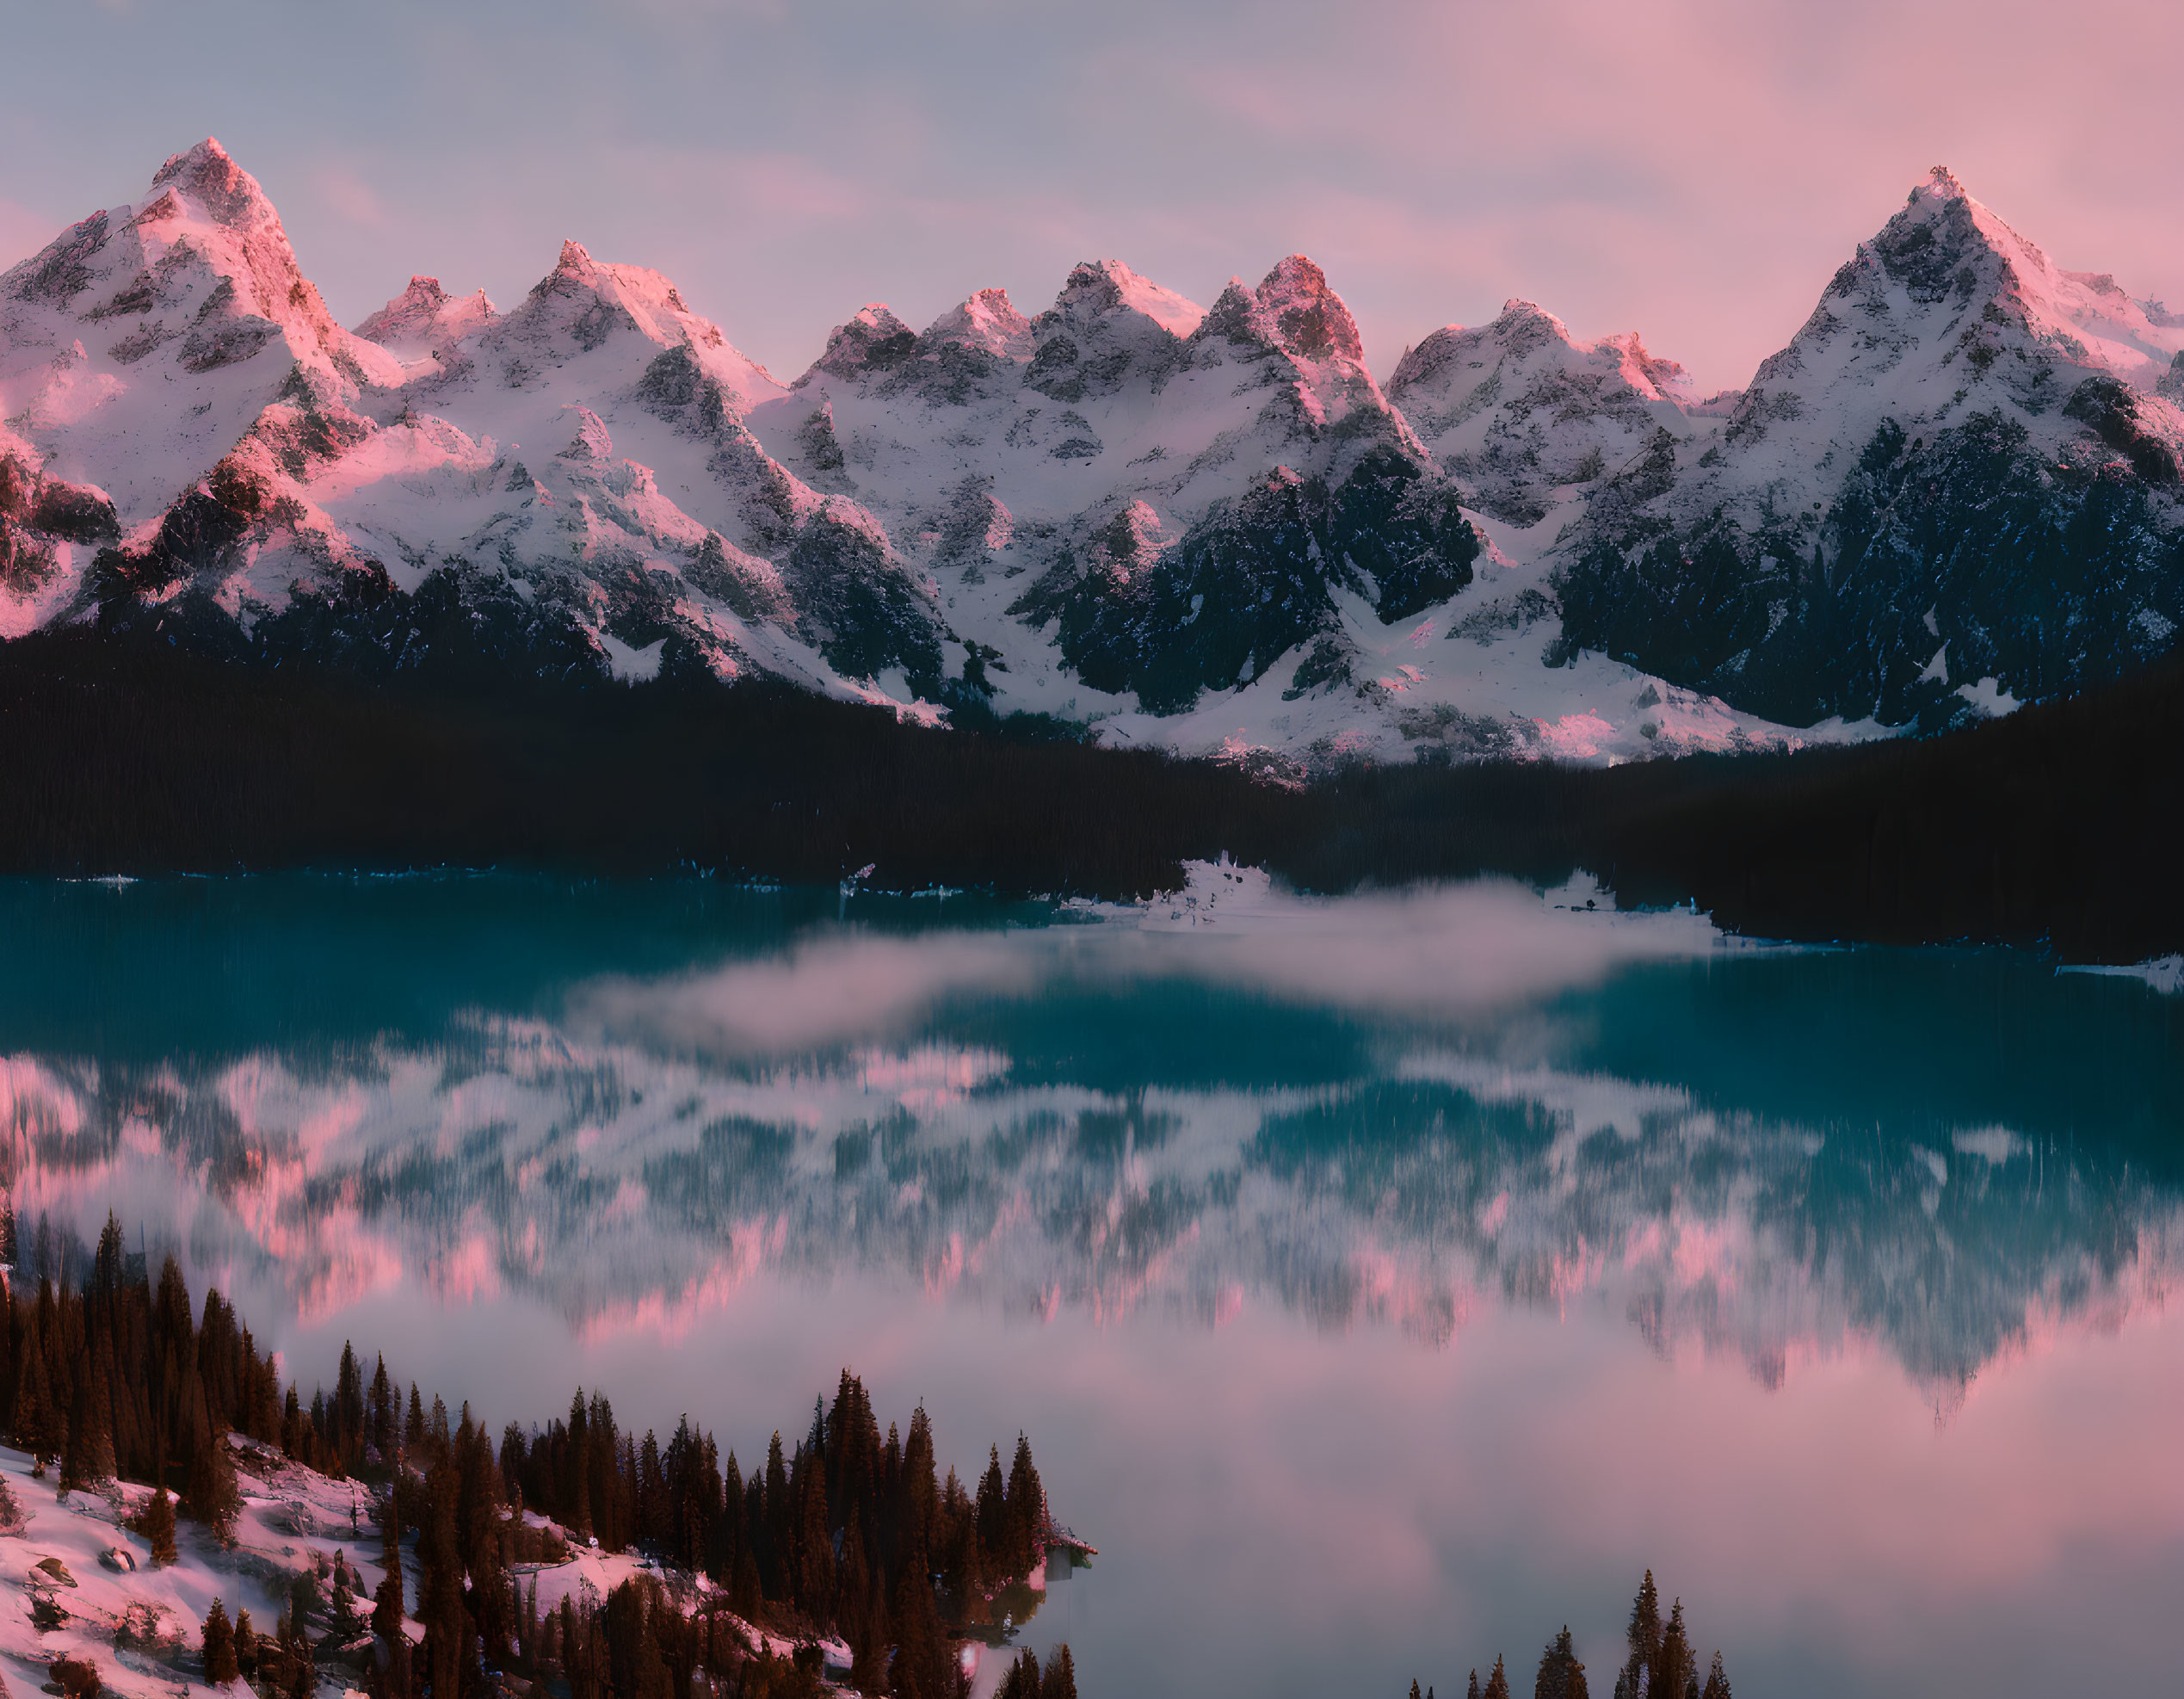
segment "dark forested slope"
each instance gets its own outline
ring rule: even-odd
[[[1229,852],[1318,892],[1492,872],[1556,880],[1579,865],[1599,872],[1627,903],[1694,900],[1729,928],[1788,938],[2045,942],[2069,959],[2135,960],[2184,948],[2184,903],[2167,874],[2184,820],[2176,774],[2184,739],[2184,667],[2173,664],[1947,737],[1784,755],[1662,760],[1604,771],[1535,764],[1349,770],[1299,790],[1256,782],[1237,767],[1089,746],[1041,724],[939,732],[774,685],[515,686],[445,677],[368,685],[338,672],[225,666],[157,645],[58,633],[0,647],[0,873],[30,874],[229,871],[303,866],[530,865],[636,875],[697,868],[796,881],[830,881],[873,865],[877,883],[1122,896],[1175,883],[1180,860]]]

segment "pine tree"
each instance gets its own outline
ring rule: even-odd
[[[890,1671],[891,1690],[897,1699],[947,1699],[957,1668],[943,1636],[923,1559],[916,1557],[904,1570],[891,1612],[898,1646]]]
[[[64,1454],[59,1486],[62,1492],[102,1486],[112,1480],[114,1473],[114,1459],[110,1425],[111,1392],[100,1353],[93,1353],[90,1372],[79,1387]]]
[[[1502,1656],[1498,1654],[1494,1667],[1484,1690],[1484,1699],[1509,1699],[1509,1689]]]
[[[1466,1699],[1481,1699],[1481,1690],[1476,1671],[1474,1668],[1470,1673],[1467,1690]]]
[[[996,1699],[1041,1699],[1040,1664],[1035,1653],[1027,1648],[1021,1651],[1007,1672],[996,1696]]]
[[[377,1462],[380,1467],[392,1468],[398,1428],[398,1399],[381,1354],[377,1359],[374,1374],[367,1393],[367,1435],[368,1446],[377,1454]]]
[[[1414,1677],[1410,1684],[1409,1699],[1422,1699],[1422,1691],[1418,1680]]]
[[[220,1599],[216,1597],[203,1625],[202,1640],[207,1682],[216,1686],[235,1682],[240,1677],[233,1629]]]
[[[796,1544],[798,1555],[795,1599],[799,1606],[817,1620],[826,1621],[833,1615],[836,1566],[830,1531],[823,1460],[808,1458],[797,1488],[800,1502]]]
[[[1040,1690],[1040,1699],[1077,1699],[1074,1674],[1073,1658],[1066,1641],[1058,1643],[1050,1653]]]
[[[25,1325],[22,1351],[22,1364],[9,1428],[15,1444],[34,1457],[34,1473],[42,1477],[47,1462],[58,1457],[67,1434],[52,1392],[40,1321],[40,1313],[47,1306],[25,1307]]]
[[[1033,1461],[1027,1436],[1021,1431],[1007,1481],[1006,1501],[1009,1536],[1009,1566],[1011,1574],[1022,1575],[1035,1568],[1044,1557],[1042,1541],[1045,1530],[1046,1506],[1043,1486]]]
[[[1687,1699],[1687,1689],[1695,1689],[1698,1684],[1695,1654],[1689,1645],[1680,1599],[1675,1600],[1669,1622],[1662,1634],[1657,1660],[1653,1667],[1650,1693],[1660,1696],[1660,1699]]]
[[[238,1665],[241,1674],[246,1678],[255,1677],[258,1662],[257,1637],[247,1608],[240,1608],[238,1611],[234,1625],[234,1637]]]
[[[497,1666],[505,1660],[513,1628],[505,1561],[505,1522],[501,1473],[484,1426],[472,1423],[466,1405],[454,1449],[454,1461],[458,1476],[457,1532],[458,1551],[469,1579],[472,1612],[487,1661]]]
[[[1544,1648],[1535,1683],[1535,1699],[1589,1699],[1584,1665],[1576,1657],[1571,1633],[1566,1624],[1556,1639]]]
[[[1731,1686],[1724,1671],[1721,1652],[1716,1650],[1712,1657],[1710,1671],[1701,1695],[1701,1699],[1732,1699]]]
[[[338,1370],[335,1398],[330,1410],[331,1438],[336,1449],[337,1461],[344,1473],[352,1473],[362,1463],[366,1414],[364,1387],[360,1364],[350,1343],[345,1340]]]
[[[991,1447],[988,1468],[980,1479],[976,1495],[976,1529],[984,1561],[975,1579],[984,1580],[1009,1572],[1012,1556],[1005,1480],[998,1458],[997,1447]]]
[[[188,1480],[183,1510],[194,1519],[211,1529],[224,1543],[231,1541],[242,1505],[225,1430],[206,1430],[201,1422],[193,1431]]]
[[[426,1631],[424,1654],[434,1696],[455,1696],[460,1692],[463,1659],[463,1635],[470,1622],[464,1603],[462,1572],[456,1543],[456,1504],[458,1484],[451,1461],[435,1463],[426,1480],[426,1512],[421,1526],[417,1554],[420,1566],[419,1614]]]
[[[1626,1633],[1629,1657],[1626,1665],[1633,1691],[1638,1688],[1637,1674],[1642,1671],[1657,1678],[1661,1652],[1662,1628],[1656,1582],[1649,1567],[1635,1599]],[[1661,1699],[1657,1678],[1648,1684],[1654,1699]],[[1680,1699],[1680,1696],[1669,1696],[1669,1699]]]
[[[150,1543],[151,1560],[155,1566],[170,1566],[178,1561],[175,1503],[163,1485],[157,1487],[134,1522],[135,1528]]]

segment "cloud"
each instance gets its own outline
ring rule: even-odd
[[[872,210],[873,199],[867,187],[804,156],[753,153],[728,156],[719,163],[721,175],[749,210],[768,219],[799,223],[818,223],[853,219],[867,215]]]
[[[393,226],[396,219],[378,191],[355,172],[343,166],[330,165],[320,167],[312,176],[312,187],[321,201],[348,223],[370,230],[383,230]]]

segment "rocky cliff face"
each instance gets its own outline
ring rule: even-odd
[[[1558,579],[1566,649],[1598,648],[1761,713],[1798,722],[1831,714],[1934,723],[1977,701],[2037,696],[2104,678],[2167,650],[2184,609],[2184,521],[2176,473],[2184,416],[2162,391],[2184,332],[2105,277],[2064,272],[1940,170],[1838,272],[1795,338],[1763,364],[1726,419],[1704,437],[1663,442],[1603,485],[1578,528]]]

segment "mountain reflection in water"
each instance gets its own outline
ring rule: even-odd
[[[2000,956],[1730,950],[1690,917],[1571,917],[1508,887],[1340,905],[1243,936],[1147,937],[1116,923],[1027,925],[1039,912],[970,908],[966,925],[933,928],[923,906],[860,899],[873,922],[843,926],[794,895],[555,890],[473,880],[330,892],[302,880],[122,891],[14,889],[12,989],[0,997],[0,1110],[30,1260],[61,1260],[113,1208],[206,1276],[270,1298],[307,1326],[407,1280],[447,1301],[542,1304],[587,1337],[641,1325],[678,1335],[759,1278],[889,1283],[1020,1316],[1162,1314],[1204,1324],[1267,1303],[1325,1328],[1388,1325],[1438,1348],[1486,1305],[1621,1313],[1663,1355],[1692,1340],[1777,1384],[1792,1362],[1872,1341],[1945,1410],[1983,1368],[2057,1328],[2101,1327],[2161,1299],[2181,1239],[2176,1016],[2143,988]],[[65,937],[72,968],[27,955]]]

